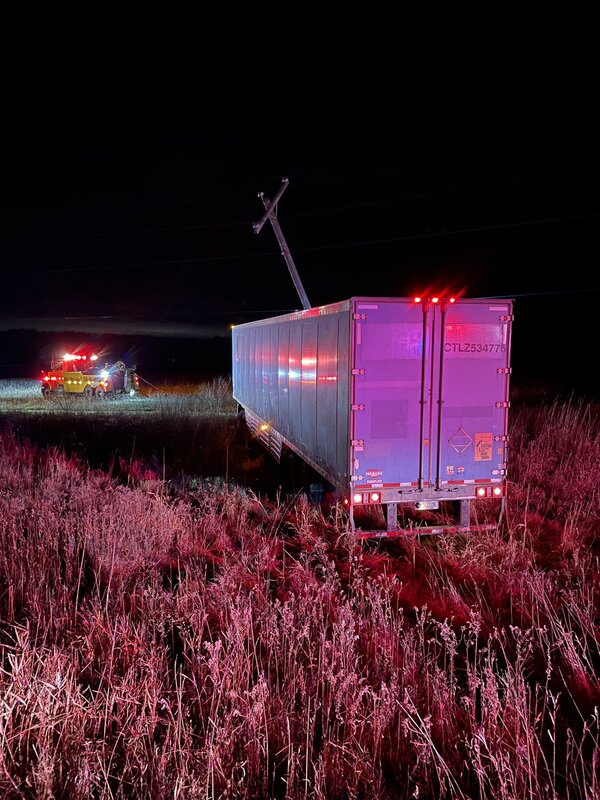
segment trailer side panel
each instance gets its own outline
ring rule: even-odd
[[[329,307],[237,326],[233,330],[233,376],[234,398],[245,408],[261,419],[265,425],[272,427],[288,446],[303,457],[340,489],[346,489],[349,481],[349,435],[350,303]]]

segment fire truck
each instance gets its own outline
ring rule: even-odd
[[[105,362],[103,367],[98,364],[99,359],[96,354],[68,353],[52,359],[50,370],[44,373],[41,384],[42,395],[47,398],[66,394],[83,396],[89,398],[95,397],[100,399],[114,397],[118,395],[135,396],[139,391],[139,378],[134,368],[127,367],[123,361],[117,361],[112,364]]]

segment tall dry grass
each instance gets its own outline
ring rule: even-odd
[[[491,534],[359,545],[337,517],[326,519],[301,496],[268,503],[246,491],[207,483],[190,492],[174,494],[152,474],[138,473],[125,486],[54,449],[39,450],[6,434],[0,443],[0,791],[5,798],[503,798],[599,798],[598,568],[600,425],[592,407],[568,404],[523,412],[513,420],[513,466],[505,529]]]
[[[142,384],[143,390],[139,396],[105,400],[65,394],[47,400],[42,397],[38,381],[0,381],[0,430],[16,431],[21,439],[27,439],[44,448],[57,447],[81,458],[92,465],[115,474],[151,470],[157,477],[175,480],[225,474],[227,467],[226,451],[238,428],[236,415],[237,405],[232,399],[230,381],[221,377],[201,383],[169,385],[153,388]],[[243,468],[233,472],[238,479],[244,477],[247,471]]]

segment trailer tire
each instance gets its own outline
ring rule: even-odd
[[[104,399],[106,395],[105,389],[103,387],[99,386],[95,388],[95,396],[99,399]]]
[[[83,396],[87,398],[89,398],[93,397],[94,391],[92,386],[88,384],[84,387],[83,392]]]
[[[45,399],[49,398],[52,393],[51,389],[47,386],[43,386],[45,387],[42,387],[42,395]]]

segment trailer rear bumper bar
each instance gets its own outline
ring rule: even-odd
[[[376,539],[409,536],[435,535],[453,533],[475,533],[496,530],[499,525],[491,524],[483,525],[472,525],[464,527],[459,525],[414,526],[407,528],[368,530],[355,529],[355,535],[360,539]]]

